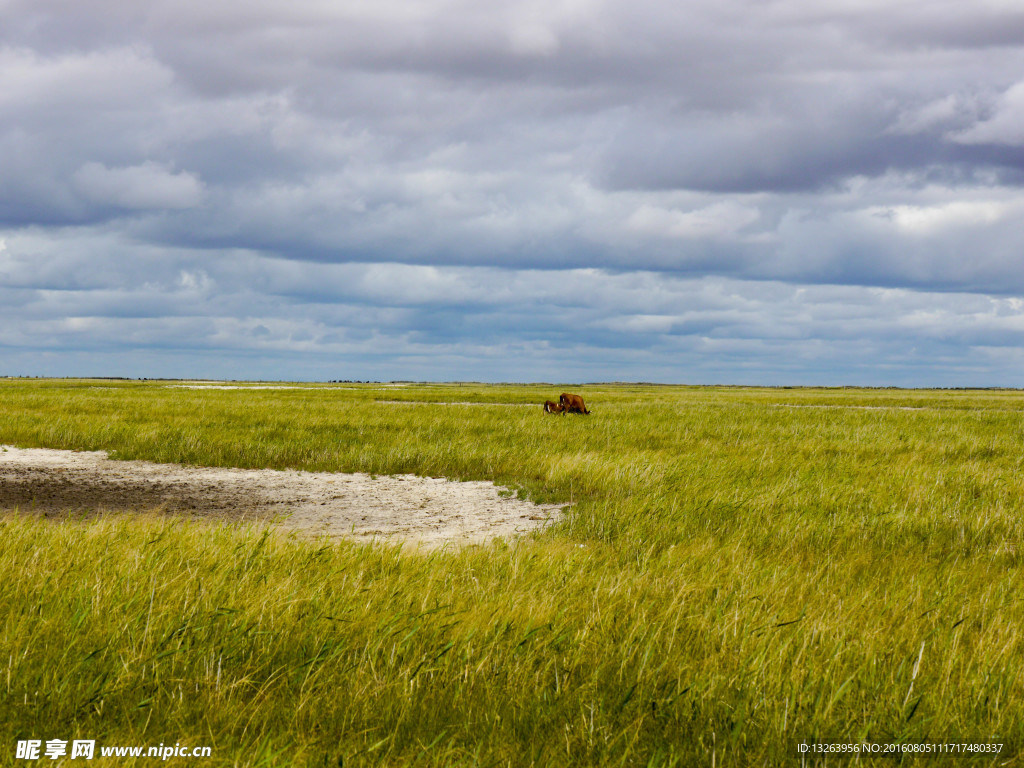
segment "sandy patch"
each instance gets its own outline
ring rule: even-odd
[[[110,460],[105,452],[78,452],[48,449],[22,449],[4,445],[0,449],[0,508],[57,517],[80,511],[155,511],[197,519],[248,520],[271,523],[307,536],[402,542],[433,549],[452,544],[484,543],[496,537],[512,537],[544,526],[556,517],[565,505],[538,505],[501,494],[502,489],[489,482],[459,482],[408,475],[386,476],[312,472],[191,467],[136,461]]]

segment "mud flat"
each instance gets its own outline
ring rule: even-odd
[[[401,542],[429,549],[453,545],[484,543],[496,537],[514,537],[542,527],[556,518],[565,505],[537,505],[517,498],[490,482],[460,482],[409,475],[385,476],[314,472],[197,467],[110,459],[105,452],[85,452],[0,446],[0,508],[30,514],[58,517],[81,513],[154,511],[194,519],[269,523],[306,536]]]

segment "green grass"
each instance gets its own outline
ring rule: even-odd
[[[201,465],[415,474],[498,481],[537,501],[574,502],[565,522],[529,539],[424,556],[392,547],[310,542],[246,527],[190,524],[145,515],[56,523],[13,515],[0,520],[0,763],[12,760],[18,738],[91,738],[108,745],[175,743],[212,746],[212,765],[792,765],[798,739],[898,741],[995,740],[1024,749],[1024,608],[1021,554],[1024,512],[1024,393],[590,386],[581,389],[593,416],[545,416],[539,405],[560,387],[453,385],[219,391],[175,389],[159,383],[0,380],[0,444],[112,451],[116,456]],[[485,405],[387,404],[381,399]]]

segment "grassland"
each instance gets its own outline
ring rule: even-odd
[[[115,456],[200,465],[417,474],[498,481],[537,501],[574,503],[564,523],[526,540],[424,555],[393,548],[310,542],[244,527],[188,524],[145,514],[55,523],[19,514],[0,519],[0,763],[12,759],[18,738],[89,738],[105,745],[175,743],[212,746],[211,765],[775,765],[795,762],[797,740],[1000,741],[1012,765],[1024,743],[1024,611],[1021,550],[1024,527],[1024,393],[590,386],[580,389],[594,413],[588,417],[544,416],[539,407],[558,387],[457,385],[220,391],[175,389],[159,383],[0,380],[0,444],[112,451]],[[381,404],[379,399],[484,405]]]

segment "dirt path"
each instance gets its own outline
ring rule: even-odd
[[[109,459],[105,452],[80,452],[0,446],[0,509],[18,509],[22,512],[58,516],[85,511],[158,511],[197,519],[271,522],[309,536],[399,541],[434,549],[450,544],[482,543],[496,537],[512,537],[543,526],[556,517],[564,505],[537,505],[499,494],[502,489],[488,482],[460,482],[406,475],[373,477],[363,474],[317,473],[294,471],[206,468]]]

